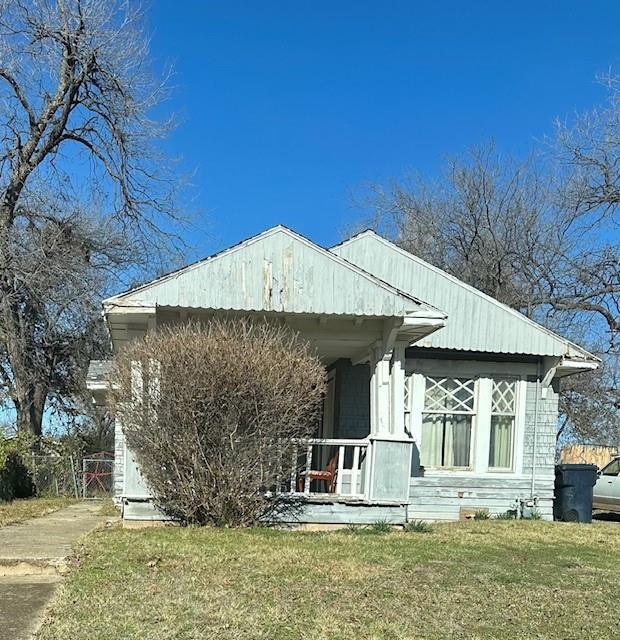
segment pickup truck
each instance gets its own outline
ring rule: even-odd
[[[593,490],[593,509],[603,511],[620,513],[620,456],[613,459],[604,467],[599,471],[598,478]]]

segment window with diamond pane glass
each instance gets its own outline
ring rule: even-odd
[[[459,467],[466,468],[471,466],[472,423],[475,410],[475,380],[469,379],[442,377],[427,377],[426,381],[422,427],[421,450],[421,465],[428,467]]]
[[[489,469],[511,470],[513,463],[514,440],[516,407],[517,381],[513,379],[497,379],[493,381],[492,394],[489,457]]]

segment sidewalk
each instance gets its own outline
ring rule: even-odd
[[[61,576],[67,572],[72,546],[78,538],[110,518],[100,515],[101,502],[82,502],[45,516],[21,523],[0,528],[0,637],[15,640],[28,640],[41,622],[41,618]]]

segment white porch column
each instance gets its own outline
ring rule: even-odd
[[[405,351],[406,343],[397,342],[394,347],[392,354],[389,385],[390,387],[390,404],[391,416],[390,433],[395,436],[405,436],[404,394],[405,382]]]
[[[371,369],[370,394],[370,431],[371,435],[389,435],[391,418],[390,413],[390,366],[391,354],[380,353],[378,349],[374,349],[370,362]]]

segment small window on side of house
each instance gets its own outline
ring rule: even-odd
[[[488,466],[490,470],[512,470],[513,466],[514,445],[517,401],[517,379],[493,379],[491,403],[491,416]]]

